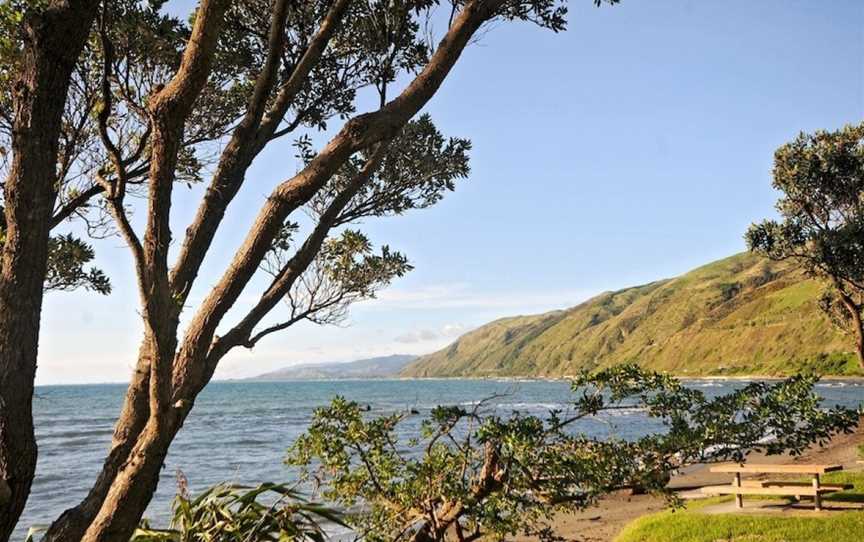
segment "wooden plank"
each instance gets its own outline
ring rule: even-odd
[[[793,487],[811,487],[813,482],[799,482],[777,481],[767,481],[749,480],[742,483],[742,487],[774,487],[778,486]],[[835,491],[841,491],[855,488],[853,484],[821,484],[820,488],[830,488]]]
[[[842,465],[782,465],[760,464],[734,464],[730,463],[717,465],[710,468],[710,472],[727,473],[752,473],[756,474],[760,473],[771,474],[783,473],[802,474],[821,474],[843,470]]]
[[[760,487],[739,487],[732,485],[726,485],[722,486],[708,486],[701,488],[701,492],[709,494],[750,495],[773,495],[790,496],[797,495],[814,496],[827,493],[831,493],[841,490],[834,486],[822,486],[818,489],[811,486],[773,486],[758,488]]]

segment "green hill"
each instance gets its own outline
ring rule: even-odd
[[[681,375],[783,375],[802,370],[813,370],[832,375],[860,375],[852,348],[852,340],[833,326],[816,305],[823,286],[786,263],[776,263],[745,253],[703,266],[679,277],[599,295],[575,307],[543,314],[499,319],[466,334],[445,349],[419,358],[405,368],[402,375],[416,377],[469,377],[506,376],[557,377],[575,374],[580,370],[634,361],[644,366]]]

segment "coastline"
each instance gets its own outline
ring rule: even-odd
[[[377,380],[436,381],[459,380],[480,380],[526,382],[567,382],[573,380],[577,376],[570,375],[558,377],[545,377],[539,376],[535,377],[519,376],[448,376],[426,377],[403,377],[397,376],[384,378],[355,379],[359,380]],[[688,375],[670,374],[676,378],[687,381],[706,381],[710,380],[727,382],[746,381],[779,381],[794,376],[794,373],[787,375],[760,375],[756,374],[744,375]],[[864,375],[822,375],[819,380],[864,382]],[[352,380],[350,379],[331,379],[335,380]]]

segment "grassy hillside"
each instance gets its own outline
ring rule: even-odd
[[[401,370],[417,356],[410,355],[391,355],[348,362],[339,362],[312,364],[302,364],[286,367],[250,378],[245,380],[271,381],[331,379],[363,379],[390,378],[398,376]]]
[[[703,266],[679,277],[600,295],[571,309],[530,316],[499,319],[465,335],[445,349],[417,359],[403,371],[403,376],[531,376],[554,377],[571,375],[584,368],[602,367],[629,361],[681,375],[782,375],[801,370],[814,370],[833,375],[859,375],[850,339],[830,324],[816,305],[822,286],[787,264],[771,262],[750,254],[741,254]]]

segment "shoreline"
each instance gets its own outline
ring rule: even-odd
[[[352,380],[363,381],[447,381],[452,380],[485,381],[526,382],[568,382],[577,377],[571,375],[567,376],[556,377],[498,376],[448,376],[426,377],[402,377],[398,376],[379,378],[312,379],[274,380],[258,380],[250,379],[224,380],[219,382],[289,382],[318,381],[322,382],[331,381],[348,381]],[[749,381],[780,381],[796,375],[792,374],[783,376],[771,375],[725,375],[721,376],[699,375],[685,375],[669,374],[676,379],[687,381],[721,381],[726,382]],[[848,381],[864,383],[864,375],[825,375],[820,377],[820,381]]]
[[[281,383],[316,382],[350,382],[401,381],[448,381],[452,380],[475,381],[530,382],[570,382],[575,376],[549,377],[487,376],[451,376],[429,377],[407,377],[393,376],[387,377],[361,378],[362,377],[345,378],[307,379],[275,379],[237,378],[215,379],[210,384],[245,383]],[[681,375],[671,374],[675,378],[686,381],[719,381],[723,382],[770,381],[779,381],[795,375],[793,374],[784,376],[748,375],[725,375],[721,376],[699,375]],[[36,384],[36,389],[43,388],[85,386],[126,386],[129,382],[89,382],[85,383],[64,383]],[[820,381],[847,381],[859,383],[864,383],[864,376],[860,375],[847,376],[839,375],[820,376]]]
[[[540,382],[572,381],[576,376],[549,377],[491,376],[442,376],[438,377],[402,377],[357,379],[352,380],[419,380],[486,380]],[[704,375],[684,375],[670,374],[675,378],[682,380],[692,380],[745,381],[761,380],[779,381],[796,375],[792,374],[783,376],[751,375],[720,375],[716,376]],[[820,375],[820,380],[864,381],[864,375],[853,375],[849,376],[837,375]],[[304,381],[298,379],[296,380],[284,380],[285,382]],[[332,380],[351,380],[353,379],[328,379]],[[319,381],[328,381],[323,379]]]

